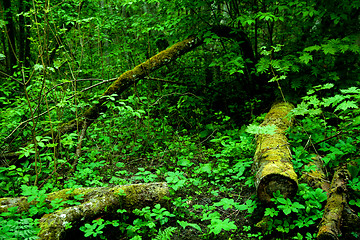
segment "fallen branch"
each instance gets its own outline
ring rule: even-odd
[[[44,240],[55,240],[60,239],[65,232],[67,223],[77,223],[90,220],[102,215],[115,214],[118,209],[125,209],[129,214],[135,209],[141,209],[146,206],[153,206],[158,203],[163,204],[167,203],[164,197],[169,195],[168,187],[166,183],[148,183],[146,184],[138,184],[119,186],[108,188],[101,187],[99,188],[88,188],[66,189],[48,194],[45,200],[48,206],[56,199],[61,199],[64,201],[72,199],[77,195],[84,194],[81,205],[70,206],[52,213],[43,215],[40,220],[40,233],[37,235]],[[19,198],[4,198],[0,199],[0,212],[6,212],[9,207],[18,207],[18,212],[28,211],[31,205],[36,205],[36,200],[28,202],[27,197]]]
[[[107,96],[114,94],[119,95],[131,86],[136,84],[141,79],[148,76],[152,72],[163,66],[168,64],[176,59],[180,56],[188,52],[202,44],[202,40],[194,36],[193,36],[175,44],[154,56],[130,70],[124,73],[114,81],[102,95],[97,103],[86,110],[80,119],[74,119],[61,125],[55,133],[49,132],[42,135],[45,136],[57,136],[56,140],[63,134],[72,132],[78,129],[82,129],[85,123],[89,126],[99,117],[101,113],[105,112],[107,108],[105,104],[108,100]],[[21,155],[19,153],[5,153],[0,156],[7,158]]]
[[[304,172],[298,182],[303,182],[307,184],[314,189],[319,188],[326,192],[329,198],[331,185],[329,181],[327,180],[324,168],[323,167],[323,163],[320,156],[317,155],[311,159],[314,160],[307,165],[310,166],[317,166],[309,172]],[[360,219],[357,215],[345,201],[342,213],[341,226],[344,230],[349,232],[359,230],[360,228]],[[325,226],[322,231],[327,231]],[[331,236],[330,236],[330,239],[337,239]],[[340,225],[338,231],[336,232],[340,232]],[[326,238],[327,234],[322,238]]]

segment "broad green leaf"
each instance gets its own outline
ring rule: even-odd
[[[311,46],[304,49],[304,51],[310,52],[313,51],[317,51],[321,49],[321,47],[317,45],[313,45],[315,46]]]
[[[303,53],[303,55],[299,57],[301,63],[302,62],[306,64],[310,63],[308,62],[313,60],[313,56],[308,53],[304,52],[306,53]]]
[[[358,106],[356,102],[354,101],[345,101],[343,102],[336,107],[335,112],[339,110],[346,110],[350,108],[358,108]]]
[[[276,125],[259,126],[255,124],[250,124],[246,129],[245,131],[251,134],[255,134],[253,135],[260,134],[268,134],[272,135],[276,133]]]
[[[184,229],[188,226],[196,229],[201,232],[202,231],[199,225],[194,223],[190,223],[185,221],[181,221],[177,220],[177,223]]]
[[[326,55],[329,54],[334,55],[336,52],[336,47],[335,49],[334,45],[330,44],[323,44],[322,47],[323,50]]]

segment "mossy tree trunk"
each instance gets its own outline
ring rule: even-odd
[[[343,212],[347,203],[347,186],[347,182],[351,177],[349,172],[345,164],[337,169],[337,170],[333,176],[331,183],[327,202],[325,207],[325,211],[322,220],[319,225],[319,229],[317,237],[318,240],[337,240],[339,235],[341,234],[340,228],[342,219]]]
[[[291,126],[292,122],[287,116],[293,108],[292,104],[282,102],[273,105],[271,109],[266,116],[263,123],[259,126],[263,127],[272,126],[276,127],[275,134],[258,134],[256,142],[256,150],[254,158],[253,169],[255,171],[256,175],[255,185],[257,189],[257,194],[260,200],[270,204],[274,193],[279,190],[282,195],[286,198],[293,197],[297,191],[297,176],[293,168],[291,160],[291,154],[288,141],[285,135],[285,130]]]
[[[50,209],[51,202],[55,202],[59,199],[64,202],[68,200],[73,200],[75,196],[83,195],[82,197],[81,204],[67,207],[41,217],[40,222],[40,229],[39,237],[44,240],[54,240],[61,239],[62,235],[66,233],[66,227],[67,223],[78,225],[83,222],[92,220],[99,216],[116,215],[117,209],[123,209],[130,213],[135,209],[141,209],[146,206],[153,206],[158,203],[162,204],[163,206],[167,203],[164,197],[169,195],[168,187],[166,183],[149,183],[147,184],[136,184],[112,187],[110,188],[88,188],[66,189],[48,194],[44,201]],[[37,205],[36,199],[30,202],[25,196],[20,198],[4,198],[0,199],[0,212],[6,212],[9,207],[18,207],[18,212],[28,211],[32,205]]]
[[[303,182],[307,184],[314,189],[320,188],[327,193],[328,197],[326,208],[327,210],[324,215],[320,226],[318,239],[337,239],[336,234],[340,233],[340,224],[338,225],[341,221],[341,228],[345,230],[346,232],[357,231],[360,229],[360,219],[347,203],[345,200],[346,199],[346,195],[340,197],[345,201],[338,201],[335,205],[330,203],[335,200],[341,198],[335,197],[340,193],[333,193],[337,191],[334,187],[334,182],[343,184],[346,182],[342,181],[350,177],[350,175],[345,166],[337,171],[334,176],[333,181],[330,186],[330,182],[327,180],[325,172],[323,163],[320,156],[316,155],[308,165],[309,166],[316,166],[309,172],[304,172],[298,182]],[[342,194],[346,194],[346,189],[341,189]],[[342,174],[342,180],[338,179]],[[332,211],[329,207],[334,209]],[[343,209],[341,213],[339,211]]]

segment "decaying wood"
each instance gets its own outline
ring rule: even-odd
[[[107,188],[88,188],[66,189],[56,192],[50,193],[44,201],[49,204],[56,199],[61,199],[64,201],[73,199],[77,195],[84,194],[81,205],[69,206],[65,208],[43,216],[40,220],[40,229],[39,237],[44,240],[49,240],[60,239],[65,232],[67,223],[77,223],[81,221],[87,221],[103,215],[111,214],[115,214],[118,209],[124,209],[130,212],[136,208],[141,209],[146,206],[153,206],[158,203],[162,204],[166,204],[164,197],[169,195],[168,187],[166,183],[150,183],[146,184],[138,184],[118,186]],[[7,208],[17,206],[19,212],[28,210],[30,206],[36,204],[35,200],[29,203],[26,197],[20,198],[0,198],[0,213],[7,211]]]
[[[303,173],[299,181],[300,182],[308,183],[307,184],[314,189],[319,188],[326,192],[329,198],[330,190],[330,183],[327,179],[323,166],[323,163],[320,156],[316,155],[316,156],[312,158],[312,162],[307,165],[309,166],[313,165],[317,167],[313,169],[307,173]],[[341,223],[341,228],[348,232],[360,230],[360,219],[358,215],[353,211],[349,205],[345,202],[345,206],[343,207]],[[330,237],[330,239],[335,239],[333,238]],[[344,193],[346,194],[346,190]]]
[[[102,95],[98,101],[99,102],[86,110],[80,119],[74,119],[60,126],[55,133],[49,132],[42,135],[45,136],[52,136],[58,135],[57,139],[65,133],[69,133],[83,128],[85,124],[89,126],[99,117],[101,113],[105,112],[107,108],[105,104],[108,100],[107,96],[114,94],[119,95],[131,86],[135,85],[140,80],[147,76],[152,72],[173,61],[182,55],[192,50],[202,44],[202,40],[194,36],[192,36],[184,40],[175,44],[154,56],[130,70],[124,73],[115,80]],[[5,153],[0,156],[4,158],[9,158],[18,157],[21,153]]]
[[[347,183],[350,178],[350,174],[345,164],[336,171],[333,177],[330,187],[328,199],[325,207],[325,211],[322,219],[319,225],[319,229],[317,237],[318,240],[337,240],[339,235],[341,234],[340,227],[341,226],[342,214],[345,208],[347,201],[346,199]]]
[[[354,231],[359,233],[360,231],[360,218],[354,210],[346,203],[346,204],[342,213],[343,216],[342,221],[341,228],[345,230],[344,231],[348,232],[352,232]]]
[[[320,156],[316,155],[310,159],[312,159],[312,161],[307,165],[310,166],[316,166],[311,171],[307,172],[303,172],[301,178],[300,176],[299,182],[307,183],[308,185],[314,189],[319,188],[328,193],[330,188],[330,183],[327,179],[325,172],[323,168],[323,163]]]
[[[289,148],[289,144],[285,135],[285,130],[292,125],[291,120],[287,116],[293,108],[293,105],[289,103],[278,103],[273,105],[271,109],[266,116],[261,126],[266,126],[275,125],[276,129],[275,134],[259,134],[256,141],[257,145],[254,158],[253,169],[256,173],[255,185],[257,189],[257,194],[260,200],[264,202],[270,203],[274,193],[279,190],[280,192],[285,198],[292,197],[296,194],[298,186],[297,183],[297,176],[293,168],[291,160],[291,153]]]

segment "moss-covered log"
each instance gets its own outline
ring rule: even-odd
[[[117,209],[126,209],[129,213],[135,208],[141,209],[146,206],[153,206],[158,203],[163,204],[167,203],[164,197],[169,195],[168,187],[166,183],[149,183],[147,184],[138,184],[118,186],[107,188],[88,188],[66,189],[56,192],[50,193],[45,200],[48,205],[56,199],[61,199],[64,201],[75,198],[74,196],[82,194],[84,195],[80,205],[73,206],[69,206],[65,208],[43,216],[40,220],[40,229],[39,238],[49,240],[60,239],[65,232],[65,228],[68,223],[78,223],[81,221],[86,221],[109,214],[116,214]],[[4,198],[0,199],[0,211],[4,212],[10,207],[17,206],[19,211],[27,211],[31,205],[36,205],[35,200],[29,203],[25,197],[21,198]]]
[[[60,136],[65,133],[69,133],[78,130],[80,131],[87,123],[87,127],[99,117],[101,113],[105,112],[107,108],[105,104],[108,99],[105,97],[116,93],[119,95],[131,86],[135,85],[140,80],[147,76],[152,72],[173,61],[182,55],[192,50],[202,44],[202,40],[194,36],[192,36],[184,40],[173,45],[167,49],[161,52],[135,67],[119,76],[108,88],[102,95],[97,103],[85,111],[81,118],[72,120],[59,126],[56,133],[49,132],[42,135],[45,136]],[[7,153],[0,156],[4,158],[9,158],[18,157],[20,153]]]
[[[346,187],[348,179],[351,177],[346,165],[342,165],[344,166],[339,167],[333,176],[331,183],[327,202],[325,208],[324,214],[322,220],[319,225],[319,229],[317,237],[318,240],[337,240],[339,235],[341,234],[340,228],[344,209],[347,203],[346,197],[347,187]]]
[[[327,193],[329,198],[330,191],[330,187],[331,189],[330,183],[327,179],[325,172],[323,163],[320,156],[316,155],[311,159],[314,160],[307,165],[310,166],[316,166],[309,172],[304,172],[298,182],[302,182],[306,183],[314,189],[320,188]],[[355,231],[360,231],[360,219],[357,215],[345,201],[345,206],[343,207],[341,223],[341,228],[348,232]],[[354,163],[349,163],[352,164]]]
[[[257,189],[257,193],[260,200],[264,202],[271,203],[271,198],[273,197],[273,193],[279,190],[285,197],[292,197],[296,194],[298,186],[297,183],[297,176],[294,171],[291,159],[291,154],[288,141],[285,135],[285,130],[292,125],[291,120],[287,116],[293,108],[293,105],[289,103],[278,103],[273,105],[271,109],[266,116],[263,123],[261,125],[262,127],[275,125],[276,129],[274,134],[259,134],[256,141],[257,145],[254,159],[253,168],[256,172],[256,176],[255,185]]]

